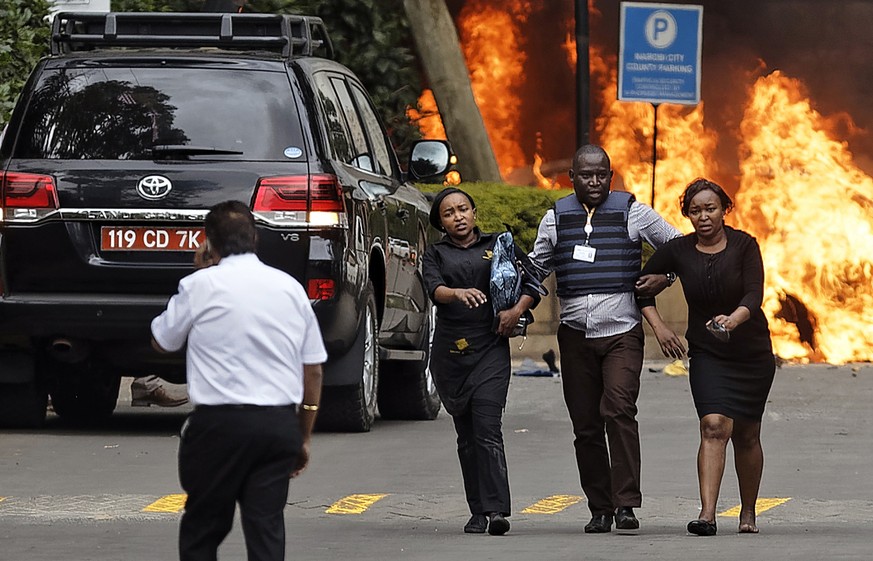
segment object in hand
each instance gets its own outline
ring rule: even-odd
[[[730,338],[730,333],[725,326],[717,322],[713,318],[706,323],[706,327],[709,332],[713,334],[717,339],[723,342],[728,342]]]

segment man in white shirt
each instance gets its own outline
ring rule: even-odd
[[[206,245],[194,255],[197,271],[182,279],[166,310],[152,322],[153,347],[165,353],[186,348],[188,395],[195,408],[182,429],[179,451],[179,474],[181,486],[188,496],[180,527],[180,561],[216,560],[218,547],[232,528],[235,506],[239,504],[249,560],[276,561],[285,559],[284,509],[290,477],[298,475],[308,464],[310,439],[321,394],[322,364],[327,357],[320,330],[305,290],[294,278],[261,262],[255,254],[257,235],[253,216],[246,205],[235,200],[214,205],[205,219]]]

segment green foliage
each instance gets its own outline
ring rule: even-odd
[[[282,11],[319,16],[324,20],[339,60],[360,78],[383,118],[401,161],[405,159],[411,142],[421,137],[420,133],[406,116],[406,107],[415,105],[421,93],[422,80],[412,46],[412,39],[401,0],[253,0],[252,7],[258,11],[278,12],[280,3]]]
[[[534,187],[518,186],[498,183],[473,182],[460,184],[459,188],[470,194],[476,203],[477,211],[477,224],[481,230],[488,232],[502,232],[509,228],[517,244],[525,251],[529,251],[533,248],[539,224],[546,211],[551,208],[556,200],[571,193],[572,189],[547,190]],[[434,185],[422,185],[418,187],[427,192],[439,191],[441,187]]]
[[[47,0],[0,0],[0,129],[8,120],[18,95],[32,70],[40,58],[48,54],[49,46],[50,27],[47,21],[50,5]]]
[[[121,12],[200,12],[205,0],[111,0],[111,7],[112,11]]]

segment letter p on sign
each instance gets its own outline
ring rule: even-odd
[[[675,20],[671,13],[663,10],[659,10],[652,13],[648,18],[645,25],[645,29],[646,39],[652,47],[662,49],[670,46],[676,38],[677,34],[677,25]]]

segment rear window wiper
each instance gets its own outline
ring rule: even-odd
[[[242,155],[242,151],[224,149],[213,147],[185,145],[153,145],[150,149],[154,156],[158,156],[181,155],[185,156],[200,155]]]

